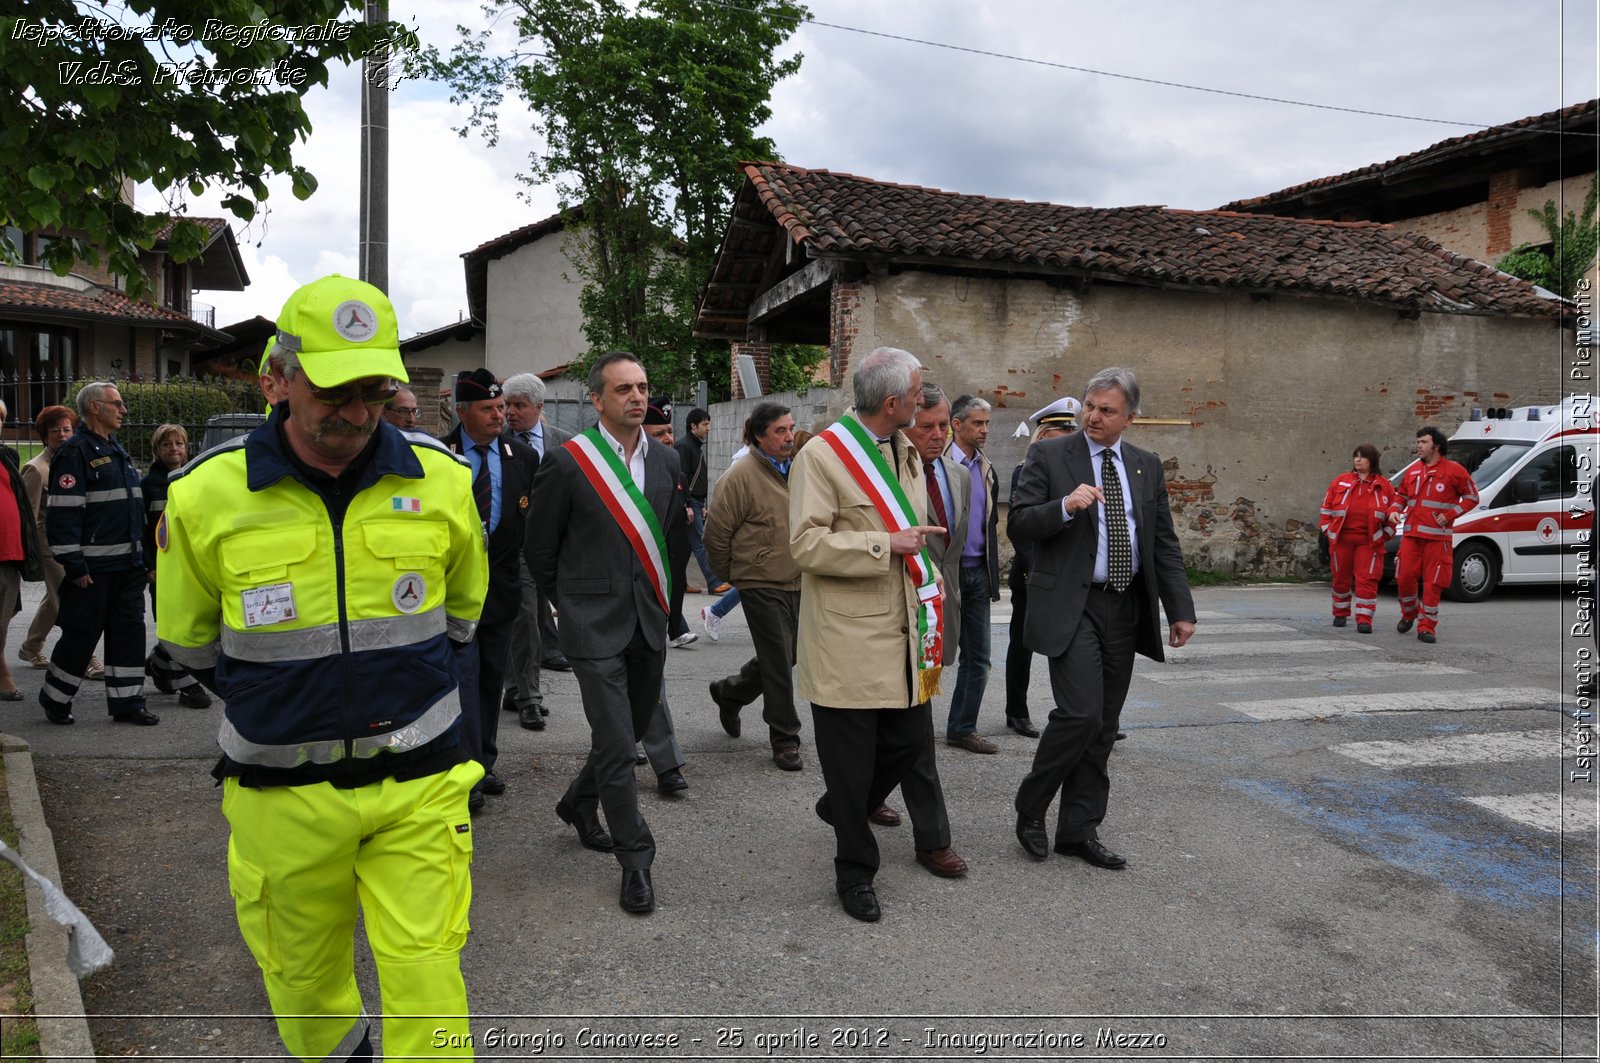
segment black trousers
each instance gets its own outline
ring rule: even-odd
[[[909,771],[932,728],[930,703],[925,702],[909,708],[845,709],[812,704],[814,742],[827,790],[822,800],[827,803],[836,838],[835,872],[837,888],[872,881],[879,866],[879,852],[868,818]]]
[[[149,669],[162,675],[172,690],[180,692],[200,685],[185,667],[174,660],[163,646],[157,643],[152,650],[146,662]],[[150,600],[150,616],[153,621],[156,617],[156,590],[154,584],[148,587]]]
[[[754,645],[755,655],[742,666],[739,672],[724,679],[721,688],[724,695],[742,706],[763,698],[763,718],[768,725],[772,748],[799,745],[800,721],[794,700],[792,672],[795,660],[800,598],[800,592],[769,588],[740,588],[740,597]]]
[[[1005,668],[1005,714],[1008,718],[1029,719],[1028,695],[1031,676],[1032,651],[1027,647],[1023,639],[1027,608],[1027,570],[1015,565],[1010,579],[1012,610]]]
[[[1039,742],[1031,769],[1020,785],[1014,805],[1019,814],[1042,819],[1060,792],[1061,806],[1056,833],[1056,843],[1070,843],[1096,838],[1098,827],[1105,817],[1110,787],[1107,767],[1132,673],[1141,607],[1138,595],[1131,591],[1120,593],[1091,589],[1078,627],[1065,652],[1048,660],[1054,703]]]
[[[614,842],[614,855],[625,870],[642,870],[651,867],[655,851],[653,836],[639,809],[635,776],[635,743],[650,727],[662,694],[664,650],[650,648],[637,624],[632,638],[620,654],[603,658],[570,657],[591,731],[591,749],[582,767],[567,789],[565,800],[583,816],[601,807]]]
[[[145,652],[144,593],[149,581],[143,568],[93,573],[88,587],[79,587],[67,578],[58,589],[59,609],[57,623],[62,632],[53,649],[41,696],[61,707],[70,706],[80,686],[94,648],[103,636],[105,645],[105,688],[108,711],[113,716],[122,716],[146,707],[143,692]]]
[[[515,620],[479,625],[471,642],[454,646],[463,725],[463,744],[468,754],[483,766],[486,774],[492,772],[498,755],[497,738],[503,685]]]
[[[914,845],[917,850],[947,849],[951,843],[950,827],[944,795],[936,764],[935,739],[930,712],[930,724],[919,745],[917,756],[901,782],[900,787],[907,813],[911,819]]]

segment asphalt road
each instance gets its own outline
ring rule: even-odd
[[[704,688],[751,652],[740,612],[727,620],[722,641],[668,652],[668,682],[692,786],[681,799],[661,798],[648,768],[640,768],[642,800],[658,841],[658,912],[641,919],[619,911],[615,862],[582,848],[551,811],[588,742],[573,679],[551,675],[549,730],[527,733],[503,716],[501,773],[511,789],[477,820],[473,932],[464,957],[479,1058],[1064,1058],[1068,1056],[1226,1058],[1596,1057],[1596,782],[1582,779],[1570,713],[1571,603],[1554,590],[1510,591],[1475,607],[1446,602],[1436,647],[1395,633],[1393,595],[1383,595],[1376,634],[1329,627],[1326,586],[1225,586],[1198,591],[1200,633],[1166,666],[1140,661],[1114,760],[1112,805],[1102,838],[1131,861],[1126,872],[1100,871],[1074,859],[1027,860],[1014,838],[1011,800],[1034,745],[1000,727],[1007,603],[996,606],[995,671],[979,726],[1002,747],[994,757],[938,747],[957,849],[973,867],[965,880],[936,880],[913,862],[909,826],[880,830],[882,923],[856,924],[832,894],[831,834],[810,811],[821,783],[807,743],[807,770],[790,775],[771,765],[755,713],[738,741],[723,734]],[[226,832],[210,777],[217,715],[153,697],[162,725],[138,729],[108,723],[97,691],[80,699],[75,728],[50,727],[32,700],[42,673],[18,670],[29,701],[0,710],[0,728],[30,740],[68,891],[117,948],[117,963],[84,984],[97,1050],[105,1056],[248,1058],[280,1053],[256,970],[236,931],[225,876]],[[1035,662],[1033,716],[1042,723],[1049,700],[1044,667]],[[380,1004],[363,946],[357,949],[369,1010]]]

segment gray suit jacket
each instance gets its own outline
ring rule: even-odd
[[[572,657],[597,658],[617,655],[629,643],[638,624],[651,649],[665,649],[667,617],[637,555],[599,494],[592,487],[568,449],[550,447],[534,479],[531,509],[539,518],[529,522],[525,559],[540,590],[555,604],[560,616],[559,639],[561,652]],[[685,518],[678,494],[679,464],[675,450],[646,439],[644,496],[666,536]]]
[[[1034,443],[1020,475],[1007,525],[1012,539],[1036,543],[1028,585],[1028,606],[1023,640],[1034,651],[1051,657],[1066,652],[1081,619],[1092,579],[1102,507],[1096,504],[1064,521],[1061,500],[1082,483],[1095,484],[1087,436],[1082,432]],[[1157,604],[1164,606],[1169,622],[1195,619],[1195,611],[1172,518],[1160,458],[1123,440],[1122,447],[1133,505],[1140,568],[1130,589],[1141,596],[1142,612],[1137,638],[1137,653],[1164,661],[1164,646]]]
[[[955,511],[947,515],[951,525],[947,536],[930,536],[927,541],[927,548],[943,579],[942,588],[945,601],[943,634],[946,660],[950,658],[958,645],[961,603],[961,546],[964,542],[971,502],[971,480],[966,468],[945,454],[939,458],[955,504]],[[928,505],[929,523],[937,523],[931,497]],[[954,549],[949,548],[952,537],[958,543]],[[938,488],[931,482],[928,486],[930,493]]]

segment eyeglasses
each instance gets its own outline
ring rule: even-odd
[[[307,385],[313,399],[321,404],[332,407],[344,407],[354,398],[359,398],[363,405],[374,406],[389,403],[398,393],[398,388],[391,385],[378,387],[360,388],[349,386],[334,388],[319,388],[312,385],[307,380]]]
[[[391,405],[389,408],[392,413],[402,417],[415,417],[419,411],[419,407],[396,407]]]

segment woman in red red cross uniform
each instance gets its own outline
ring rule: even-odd
[[[1333,626],[1345,627],[1352,612],[1352,591],[1357,630],[1363,634],[1371,633],[1384,557],[1384,543],[1392,529],[1390,514],[1398,512],[1398,500],[1390,482],[1381,474],[1377,447],[1365,442],[1354,448],[1351,470],[1338,475],[1329,486],[1321,506],[1321,530],[1327,535],[1332,579]]]

